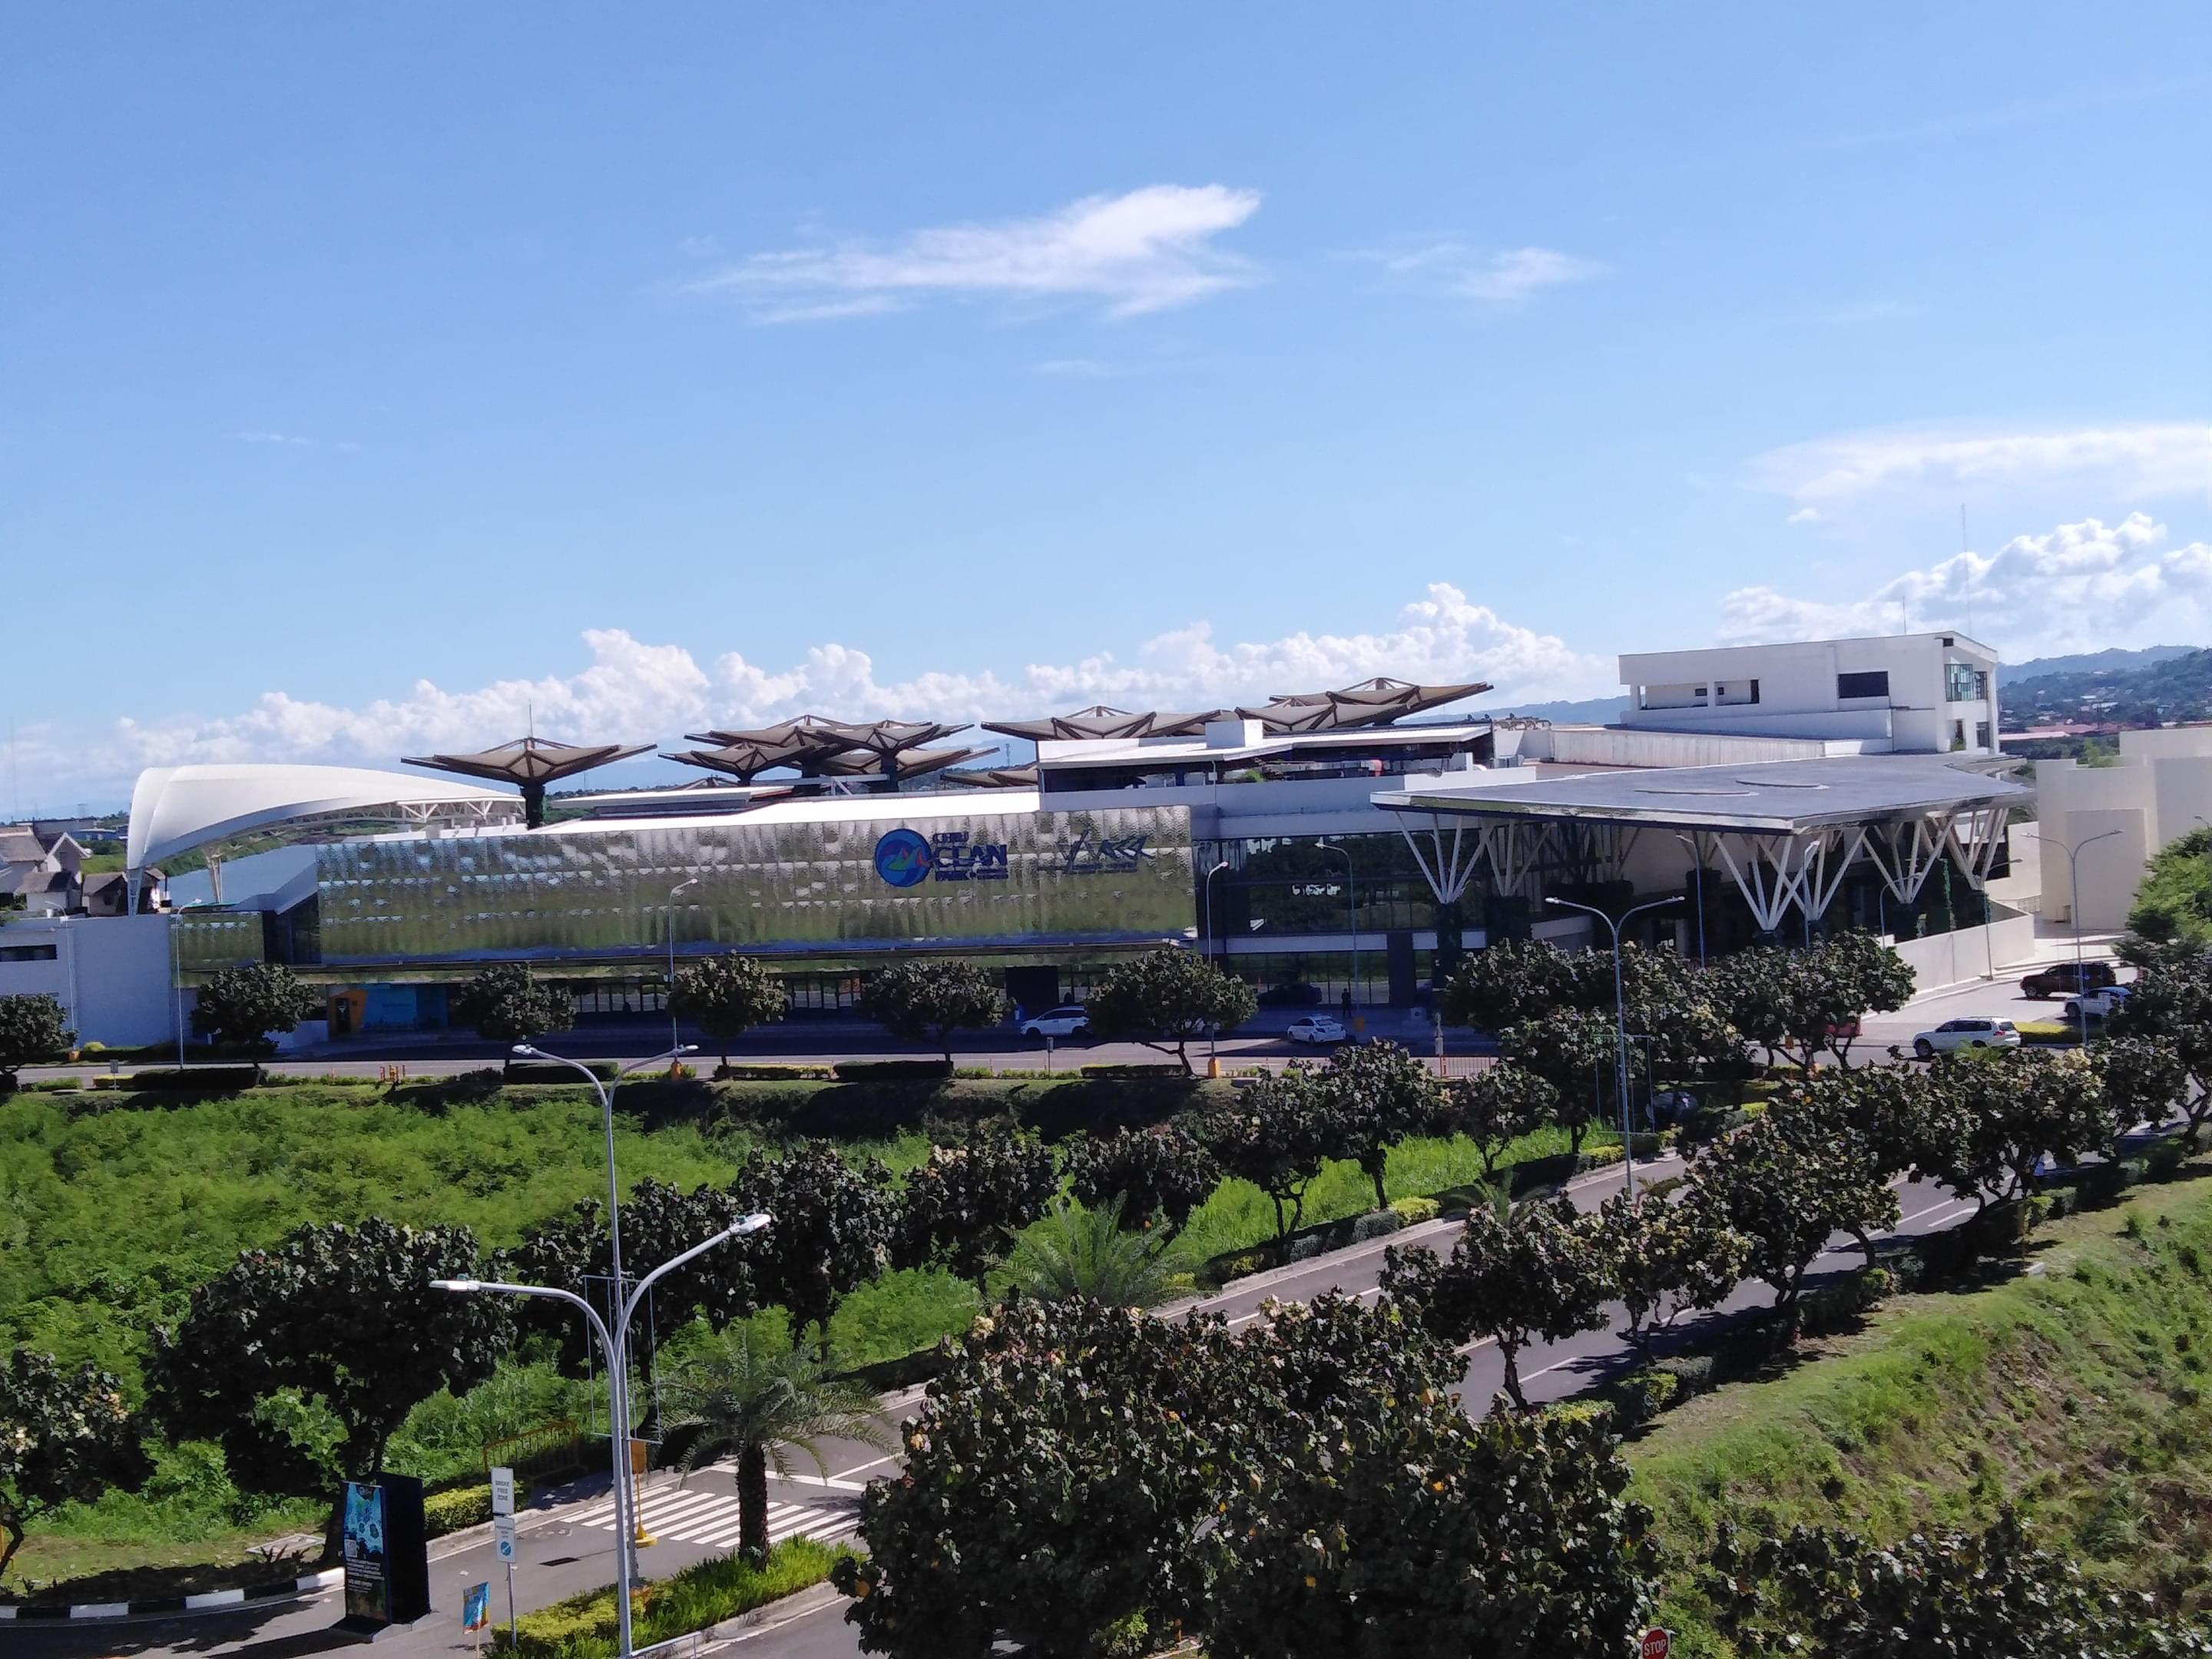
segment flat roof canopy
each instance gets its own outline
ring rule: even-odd
[[[2035,798],[2033,787],[1937,756],[1892,755],[1601,772],[1515,781],[1510,771],[1490,775],[1480,785],[1382,791],[1370,797],[1376,806],[1405,812],[1540,820],[1588,820],[1682,830],[1788,835],[1978,807],[2025,805]]]

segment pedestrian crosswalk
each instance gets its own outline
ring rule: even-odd
[[[654,1538],[732,1548],[740,1541],[739,1500],[733,1491],[701,1486],[687,1489],[672,1486],[645,1494],[642,1502],[645,1530]],[[804,1504],[771,1501],[767,1512],[771,1544],[799,1534],[825,1542],[852,1536],[859,1519],[858,1504]],[[593,1505],[576,1516],[577,1524],[612,1530],[615,1525],[611,1498]]]

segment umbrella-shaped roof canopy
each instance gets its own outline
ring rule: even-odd
[[[517,785],[522,792],[527,823],[534,828],[543,821],[544,794],[550,784],[618,760],[649,751],[653,744],[568,744],[531,735],[484,750],[404,758],[407,764]]]
[[[915,777],[950,767],[989,751],[965,746],[938,750],[915,750],[900,752],[895,759],[898,776]],[[884,777],[890,775],[885,763],[873,757],[855,753],[830,759],[821,764],[823,775],[836,777]]]
[[[1477,682],[1441,684],[1419,684],[1378,676],[1340,690],[1275,696],[1265,705],[1239,708],[1237,712],[1242,718],[1260,720],[1273,732],[1308,732],[1380,726],[1491,690],[1489,683]]]
[[[1145,737],[1196,734],[1208,720],[1226,717],[1227,710],[1183,713],[1133,712],[1101,704],[1066,714],[1027,720],[986,722],[983,729],[1033,741],[1068,740],[1123,740]]]

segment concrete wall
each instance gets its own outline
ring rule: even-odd
[[[16,945],[50,943],[56,946],[55,960],[26,963],[0,962],[0,994],[50,993],[61,1001],[81,1042],[96,1041],[111,1047],[137,1047],[173,1042],[177,1033],[176,1000],[170,986],[168,916],[158,915],[114,918],[71,918],[11,924],[0,931],[0,944]],[[194,997],[187,991],[183,1000],[187,1015]]]
[[[2122,732],[2118,764],[2087,767],[2066,759],[2037,763],[2039,823],[2028,827],[2068,848],[2080,848],[2079,920],[2085,929],[2108,930],[2123,927],[2148,857],[2212,818],[2212,726],[2190,726]],[[2059,847],[2040,845],[2044,915],[2060,922],[2074,921],[2078,903],[2069,882],[2069,861]],[[2090,838],[2117,829],[2119,835],[2087,846]]]
[[[1917,991],[1924,992],[1946,985],[1988,977],[1992,971],[2031,957],[2035,943],[2034,918],[2014,915],[1993,921],[1987,929],[1974,927],[1930,937],[1895,942],[1896,953],[1914,970]]]

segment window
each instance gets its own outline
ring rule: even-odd
[[[1945,667],[1947,700],[1953,702],[1985,700],[1988,691],[1988,676],[1985,671],[1978,670],[1970,663],[1960,661],[1946,661]]]
[[[1889,696],[1889,678],[1886,670],[1838,674],[1837,696],[1839,700],[1883,697]]]
[[[0,963],[11,962],[52,961],[58,959],[58,946],[50,943],[41,945],[8,946],[0,946]]]

